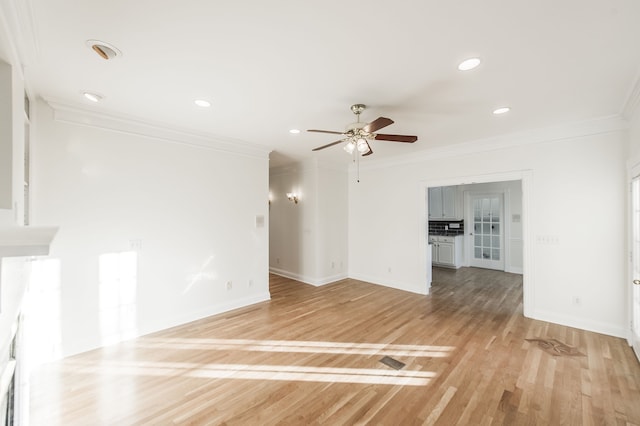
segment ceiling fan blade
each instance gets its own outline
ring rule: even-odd
[[[361,155],[364,156],[362,157],[367,156],[373,154],[373,150],[371,148],[370,144],[367,143],[367,145],[369,149],[369,151]]]
[[[402,135],[380,134],[376,134],[374,139],[377,140],[381,140],[399,142],[413,143],[413,142],[417,141],[417,136]]]
[[[333,131],[319,130],[311,129],[306,131],[311,132],[315,132],[322,133],[335,134],[344,135],[345,133],[343,132]]]
[[[394,123],[394,121],[388,118],[382,117],[380,117],[375,120],[367,124],[363,127],[363,130],[369,133],[372,133],[380,129],[390,125]]]
[[[318,151],[332,146],[340,143],[344,141],[346,139],[342,139],[337,141],[312,149],[312,151]]]

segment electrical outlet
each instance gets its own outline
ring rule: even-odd
[[[248,286],[251,287],[253,286],[253,281],[251,280],[248,281]]]
[[[142,239],[130,239],[129,242],[129,249],[133,251],[140,251],[142,248]]]
[[[539,235],[536,237],[536,241],[538,244],[547,245],[558,245],[559,243],[559,236],[555,235]]]
[[[581,306],[581,300],[579,296],[572,296],[572,298],[571,300],[573,305],[576,306]]]
[[[232,281],[227,281],[226,285],[226,289],[229,290],[233,289],[232,288]]]

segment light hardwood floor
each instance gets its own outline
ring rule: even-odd
[[[389,425],[440,424],[445,425],[514,424],[631,424],[640,425],[640,365],[624,340],[522,317],[522,276],[493,271],[467,268],[456,271],[435,269],[431,296],[422,296],[349,279],[319,288],[271,275],[272,300],[43,366],[31,376],[31,425],[223,424],[236,425],[294,424],[382,424]],[[552,355],[527,338],[555,339],[575,348],[585,356]],[[407,364],[399,371],[378,361],[386,355]]]

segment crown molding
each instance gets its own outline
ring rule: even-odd
[[[75,125],[98,128],[138,136],[145,137],[165,142],[175,143],[218,151],[248,156],[268,159],[271,148],[269,147],[240,140],[184,130],[165,126],[141,119],[94,111],[75,105],[69,104],[59,100],[48,98],[43,99],[54,111],[54,120]]]
[[[370,170],[407,165],[433,160],[511,148],[534,144],[544,143],[581,137],[622,131],[628,129],[629,122],[619,115],[615,115],[584,121],[514,133],[488,138],[469,141],[453,145],[428,149],[413,153],[384,159],[376,159],[366,164],[360,163],[360,170]]]
[[[640,71],[635,79],[621,112],[621,116],[626,119],[630,120],[638,110],[640,103]]]

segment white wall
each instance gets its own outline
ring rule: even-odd
[[[347,168],[323,164],[318,164],[318,170],[317,201],[318,217],[317,226],[318,240],[317,263],[317,275],[321,283],[328,283],[347,277],[348,263],[348,186],[347,182],[348,176]]]
[[[335,281],[346,277],[347,265],[347,245],[348,223],[346,169],[329,164],[322,164],[315,159],[293,165],[274,168],[270,170],[270,256],[269,265],[272,272],[314,285],[320,285]],[[298,205],[288,200],[285,195],[290,192],[298,193],[300,199]]]
[[[252,303],[268,299],[268,157],[266,152],[262,155],[247,155],[171,142],[172,134],[167,134],[164,140],[130,133],[68,123],[54,119],[53,109],[39,101],[32,154],[33,224],[60,225],[50,256],[60,261],[61,305],[61,323],[63,352],[65,356],[100,346],[103,342],[99,280],[99,264],[102,255],[138,249],[135,320],[137,336]],[[256,227],[256,216],[264,217],[264,228]],[[78,123],[91,120],[80,115],[76,118]],[[75,113],[61,114],[67,118]],[[229,280],[233,288],[227,289]]]
[[[532,177],[529,219],[533,241],[525,241],[531,248],[532,269],[523,271],[531,289],[531,317],[619,336],[626,336],[624,271],[626,263],[625,238],[625,181],[626,133],[619,129],[625,125],[617,123],[590,123],[565,129],[550,129],[538,131],[530,135],[520,134],[482,143],[489,149],[484,152],[470,144],[461,149],[397,161],[381,162],[360,170],[360,183],[350,182],[349,276],[419,293],[424,291],[423,262],[423,219],[424,182],[454,183],[462,177],[529,171]],[[572,303],[576,296],[581,300],[579,306]]]

